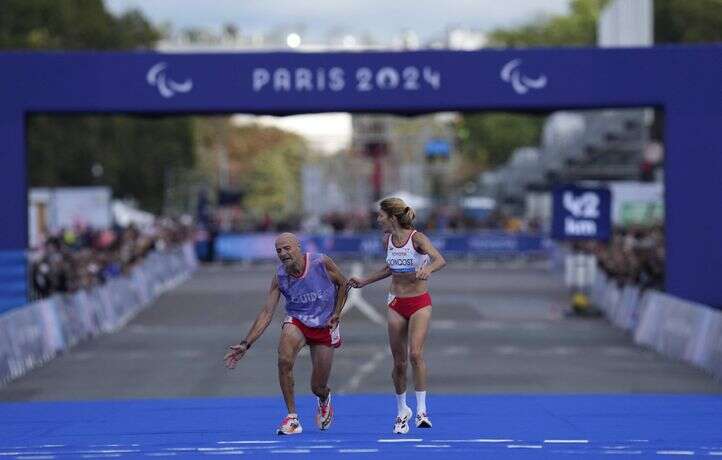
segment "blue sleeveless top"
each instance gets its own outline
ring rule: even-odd
[[[336,299],[336,286],[330,279],[326,271],[323,261],[324,254],[315,254],[305,253],[305,269],[303,274],[299,277],[288,274],[281,263],[277,268],[277,275],[280,291],[286,299],[286,308],[288,315],[297,319],[307,326],[312,327],[320,327],[324,326],[333,313]]]

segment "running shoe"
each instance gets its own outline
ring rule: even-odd
[[[405,434],[409,432],[409,426],[408,422],[412,415],[411,410],[407,407],[405,412],[403,415],[397,416],[394,427],[393,432],[395,434]]]
[[[419,428],[431,428],[432,424],[426,413],[419,413],[416,417],[416,427]]]
[[[333,408],[331,404],[331,393],[329,392],[326,400],[323,404],[318,398],[316,417],[316,424],[320,430],[325,430],[329,428],[332,422],[333,418]]]
[[[302,428],[299,420],[297,414],[288,414],[283,420],[280,426],[277,430],[277,435],[287,435],[298,434],[302,433]]]

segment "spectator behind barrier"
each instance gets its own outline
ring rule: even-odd
[[[611,239],[608,243],[590,242],[580,244],[579,248],[585,252],[595,254],[599,268],[603,270],[610,279],[614,279],[620,287],[626,285],[634,285],[639,287],[643,290],[648,289],[663,290],[665,275],[665,245],[664,232],[662,226],[638,227],[615,228]]]
[[[126,228],[116,227],[111,229],[99,230],[79,226],[71,229],[63,229],[47,237],[42,246],[30,254],[31,300],[41,299],[57,293],[66,293],[88,288],[105,283],[109,279],[130,273],[131,269],[148,255],[151,251],[158,250],[162,251],[192,239],[192,228],[187,224],[170,219],[164,218],[158,220],[150,227],[141,231],[132,225]]]

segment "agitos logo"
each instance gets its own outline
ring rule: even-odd
[[[156,87],[163,98],[171,98],[177,93],[187,93],[193,89],[193,81],[189,78],[181,83],[175,81],[166,76],[167,63],[163,62],[159,62],[150,68],[146,76],[147,83],[152,86]]]
[[[522,73],[520,68],[521,64],[521,59],[514,59],[505,64],[500,72],[500,76],[503,81],[510,83],[517,94],[526,94],[531,89],[541,89],[545,87],[547,83],[547,77],[543,74],[535,78],[528,77]]]

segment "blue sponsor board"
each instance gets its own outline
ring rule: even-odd
[[[544,236],[527,234],[509,234],[502,232],[491,231],[465,234],[427,234],[436,248],[443,252],[445,256],[488,256],[534,254],[546,255],[550,247],[549,241]],[[338,257],[380,257],[385,255],[381,235],[374,233],[360,235],[342,236],[299,235],[304,251],[319,252]],[[256,261],[276,259],[275,246],[276,234],[248,234],[221,234],[216,241],[216,255],[220,260],[231,261]]]
[[[568,185],[556,188],[553,193],[553,215],[552,238],[562,240],[608,240],[611,235],[611,192],[606,188],[601,187],[596,188]]]
[[[447,159],[450,155],[451,147],[449,141],[444,139],[432,139],[427,141],[425,147],[425,151],[427,158],[442,158]]]

